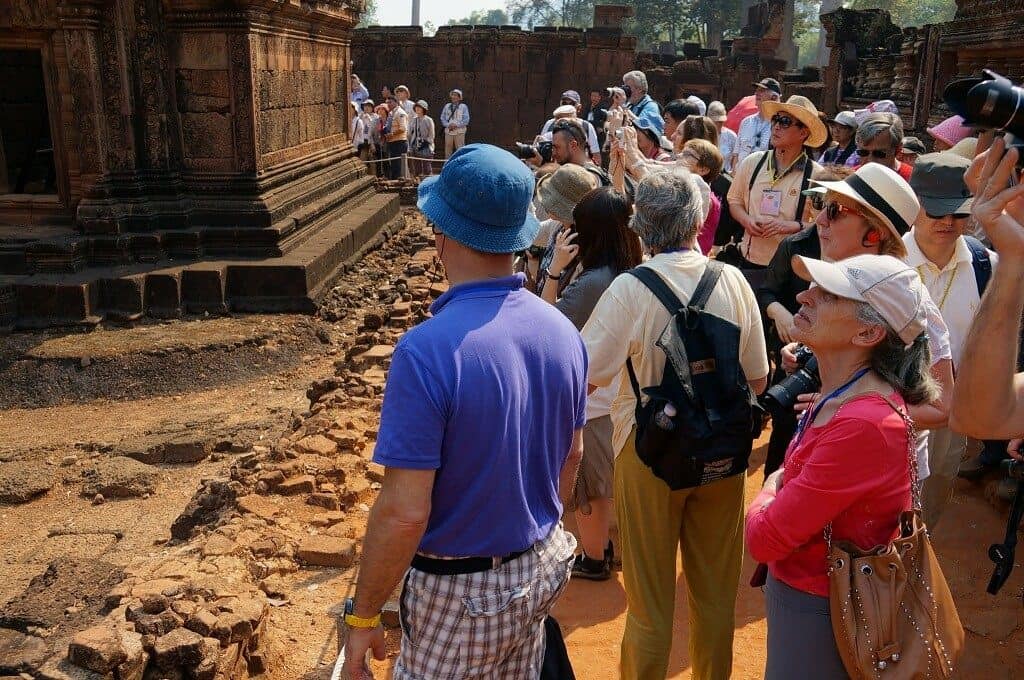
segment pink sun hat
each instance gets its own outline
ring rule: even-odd
[[[927,132],[932,135],[935,139],[940,140],[952,147],[962,140],[972,136],[972,129],[964,124],[964,119],[958,115],[954,115],[935,126],[927,129]]]

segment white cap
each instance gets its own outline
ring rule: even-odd
[[[915,270],[900,260],[890,256],[878,255],[860,255],[833,263],[797,255],[792,260],[793,271],[803,279],[814,283],[830,293],[840,297],[867,303],[874,309],[909,347],[927,329],[927,316],[923,283]]]
[[[713,122],[725,122],[728,116],[725,105],[719,101],[713,101],[708,106],[706,114]]]
[[[707,111],[707,106],[705,102],[701,99],[695,95],[691,95],[687,97],[686,101],[695,104],[697,107],[701,116],[706,115]]]
[[[855,129],[858,127],[858,122],[855,114],[851,111],[840,111],[832,120],[834,123]]]
[[[561,105],[554,110],[552,114],[554,118],[565,117],[575,117],[577,113],[576,107],[572,105]]]

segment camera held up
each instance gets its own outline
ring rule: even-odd
[[[1021,157],[1024,161],[1024,88],[1015,85],[1008,79],[990,70],[985,70],[983,78],[969,78],[953,81],[946,87],[943,97],[945,103],[969,125],[1005,131],[1007,148],[1014,147],[1021,151]]]
[[[544,165],[552,161],[552,152],[553,146],[551,141],[542,141],[534,145],[517,142],[515,143],[514,152],[519,159],[528,161],[533,159],[539,155]]]
[[[792,410],[799,395],[817,392],[821,385],[817,361],[810,349],[804,346],[800,346],[795,353],[797,363],[799,367],[794,373],[767,390],[761,398],[761,404],[773,417],[780,413]]]

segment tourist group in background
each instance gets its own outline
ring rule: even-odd
[[[929,144],[908,135],[891,100],[826,117],[803,95],[785,97],[778,81],[766,77],[731,107],[693,95],[659,104],[650,94],[645,73],[632,70],[611,86],[586,92],[567,88],[531,144],[510,152],[485,144],[463,145],[469,112],[456,89],[441,114],[448,162],[419,185],[419,209],[431,226],[450,289],[431,305],[432,317],[401,338],[391,363],[374,460],[386,467],[382,492],[371,513],[355,597],[346,605],[348,677],[365,677],[367,653],[384,658],[380,611],[396,587],[401,587],[401,643],[395,678],[565,678],[570,660],[551,610],[570,578],[605,582],[620,563],[627,610],[618,671],[627,679],[664,678],[668,672],[680,558],[686,580],[688,654],[695,679],[732,678],[735,604],[741,580],[764,589],[768,626],[767,679],[868,677],[895,663],[909,676],[949,677],[965,637],[927,531],[958,510],[950,502],[956,476],[977,480],[996,475],[1024,432],[1024,381],[1015,375],[1024,299],[1024,191],[1017,183],[1016,157],[996,135],[951,118],[929,129]],[[353,136],[364,160],[380,149],[429,159],[435,130],[428,104],[398,86],[380,113],[353,75],[353,104],[361,109]],[[771,416],[762,492],[745,508],[744,491],[754,440]],[[760,565],[752,574],[741,574],[745,551]],[[920,598],[904,597],[892,587],[897,579]],[[1000,494],[1009,500],[1017,485],[1000,482]],[[576,533],[562,529],[569,514]]]
[[[353,113],[349,133],[360,158],[369,165],[377,176],[396,180],[403,176],[402,159],[406,157],[409,177],[420,178],[435,174],[437,124],[432,116],[429,102],[425,99],[413,99],[406,85],[382,86],[379,104],[374,102],[367,87],[355,73],[350,78],[350,101]],[[440,128],[443,132],[445,159],[466,143],[466,135],[470,121],[469,107],[463,100],[463,92],[453,88],[440,112]]]

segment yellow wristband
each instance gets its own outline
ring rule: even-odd
[[[357,617],[353,614],[346,614],[344,617],[344,621],[346,625],[352,628],[365,629],[370,629],[375,628],[380,625],[381,619],[381,615],[379,612],[377,615],[369,619]]]

